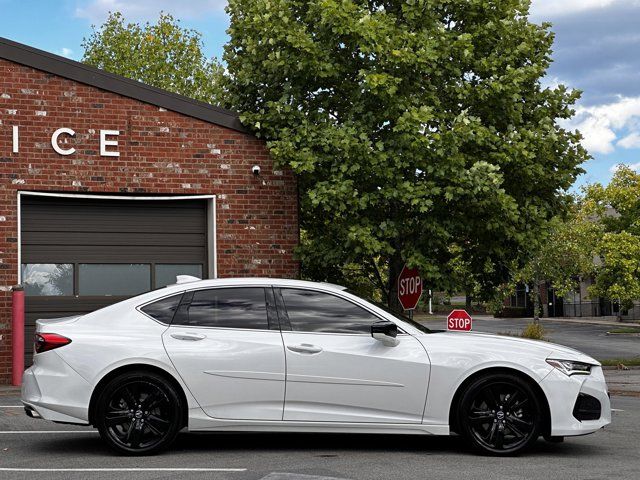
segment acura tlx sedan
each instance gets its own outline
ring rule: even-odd
[[[595,432],[611,422],[610,404],[602,369],[597,361],[581,352],[551,343],[478,333],[434,331],[367,301],[336,285],[299,281],[256,278],[205,280],[182,278],[180,283],[144,294],[82,316],[37,321],[34,363],[24,374],[22,398],[28,416],[59,422],[94,425],[108,446],[123,454],[151,454],[168,447],[183,428],[193,431],[330,432],[400,434],[461,435],[480,452],[501,456],[521,452],[542,436],[551,441]]]

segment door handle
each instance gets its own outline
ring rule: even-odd
[[[206,336],[206,335],[196,333],[184,332],[177,332],[171,334],[171,337],[178,340],[197,341],[202,340],[207,337]]]
[[[298,345],[288,345],[287,348],[291,351],[298,353],[316,354],[322,352],[322,348],[321,347],[309,344],[302,344]]]

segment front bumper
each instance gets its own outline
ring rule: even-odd
[[[57,354],[53,351],[39,354],[36,364],[26,370],[23,375],[21,400],[27,410],[42,418],[57,422],[82,424],[88,425],[88,409],[91,392],[91,386]]]
[[[611,412],[610,401],[604,376],[601,366],[593,367],[590,375],[576,375],[568,376],[554,368],[540,383],[548,401],[551,417],[551,436],[574,436],[592,433],[611,423]],[[582,399],[587,395],[597,400],[600,404],[600,417],[593,420],[579,420],[576,416],[576,403],[580,394]]]

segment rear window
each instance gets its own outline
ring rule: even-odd
[[[144,306],[140,310],[149,316],[162,323],[166,324],[170,324],[177,309],[182,297],[182,293],[164,298]]]

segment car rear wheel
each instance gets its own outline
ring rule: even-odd
[[[146,455],[156,453],[168,447],[174,440],[182,425],[182,404],[180,396],[174,387],[160,375],[150,372],[129,372],[116,377],[108,383],[99,396],[97,404],[95,422],[103,440],[116,452],[129,455]]]
[[[543,413],[540,401],[536,393],[526,381],[516,375],[506,374],[489,374],[474,381],[466,388],[459,403],[458,424],[463,435],[478,452],[493,455],[512,455],[522,452],[533,444],[539,436]]]

